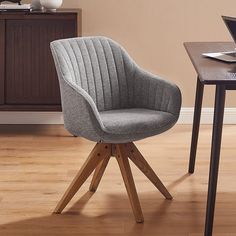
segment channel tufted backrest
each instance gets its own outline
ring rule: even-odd
[[[124,50],[116,43],[110,39],[103,37],[84,37],[82,38],[77,38],[58,40],[52,43],[60,65],[60,72],[63,75],[58,78],[68,80],[70,83],[78,85],[90,95],[97,107],[99,111],[114,109],[127,108],[131,106],[132,92],[133,85],[132,84],[132,78],[134,71],[134,63]]]

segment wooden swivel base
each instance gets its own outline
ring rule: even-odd
[[[55,209],[53,213],[61,213],[66,206],[72,198],[89,176],[95,170],[89,190],[93,192],[96,191],[104,172],[107,165],[111,156],[115,156],[118,162],[121,172],[127,191],[129,198],[133,211],[134,216],[137,223],[142,223],[144,220],[139,200],[136,189],[128,159],[129,157],[134,163],[146,176],[167,199],[172,199],[172,197],[168,191],[155,173],[144,158],[137,148],[133,143],[119,144],[109,144],[97,143],[87,159],[65,193]]]

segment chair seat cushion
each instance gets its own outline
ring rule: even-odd
[[[172,114],[165,112],[147,109],[137,108],[131,109],[122,109],[112,110],[100,112],[101,119],[105,128],[105,132],[109,134],[114,134],[114,137],[117,137],[117,135],[125,135],[126,139],[130,138],[130,141],[138,140],[138,139],[154,135],[163,132],[173,126],[176,122],[178,118]]]

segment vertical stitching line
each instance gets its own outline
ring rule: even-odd
[[[84,55],[83,54],[81,48],[81,46],[78,42],[78,46],[81,52],[82,61],[84,66],[86,77],[86,81],[88,89],[88,92],[91,97],[90,93],[90,90],[88,80],[87,69],[85,65]],[[83,42],[84,44],[84,40],[80,40]]]
[[[98,98],[97,100],[97,90],[95,81],[94,70],[93,65],[91,59],[91,58],[89,51],[87,43],[86,45],[86,40],[84,43],[85,43],[86,50],[88,53],[89,60],[91,65],[93,75],[93,79],[95,91],[95,95],[96,99],[95,104],[98,105],[97,102]]]
[[[161,100],[160,105],[161,103],[160,108],[161,112],[163,109],[163,104],[164,98],[163,100],[164,96],[165,88],[162,89]]]
[[[124,57],[123,52],[120,47],[120,51],[122,59],[122,63],[125,75],[126,83],[128,94],[128,105],[129,107],[132,102],[129,100],[131,99],[129,93],[129,92],[133,92],[131,91],[129,91],[129,85],[127,75],[125,68],[124,58],[123,55]]]
[[[94,42],[95,41],[91,40],[92,41],[92,45],[93,45],[97,60],[98,64],[98,68],[100,73],[101,80],[102,90],[103,95],[102,93],[103,101],[103,110],[105,110],[105,103],[106,105],[105,101],[104,88],[104,86],[102,76],[101,70],[100,63],[98,56],[97,48],[95,47]]]
[[[152,90],[151,90],[153,82],[152,84],[152,80],[150,80],[149,83],[149,100],[148,104],[150,105],[150,109],[154,109],[152,98],[152,94],[151,96],[152,93]]]
[[[117,70],[117,66],[113,51],[109,41],[107,41],[110,48],[113,59],[115,65],[116,75],[118,83],[118,87],[119,99],[119,108],[121,108],[121,92],[119,91],[121,91],[119,78]]]
[[[72,61],[67,49],[63,43],[61,43],[61,44],[65,50],[66,53],[70,61],[71,66],[72,64],[73,71],[74,73],[74,69]],[[69,69],[69,65],[67,62],[68,67]],[[74,81],[73,81],[74,83],[76,82]],[[75,75],[74,78],[75,80]]]
[[[158,87],[157,83],[156,85],[155,88],[156,86],[155,91],[155,95],[154,108],[157,109],[158,109],[157,95],[158,90],[157,86]]]
[[[78,67],[79,75],[80,76],[79,80],[80,79],[80,86],[82,87],[82,81],[81,81],[81,72],[80,72],[79,63],[78,63],[78,58],[76,57],[76,55],[75,55],[75,58],[76,58],[77,66]],[[68,41],[72,49],[73,52],[75,51],[72,44],[71,44],[71,41]],[[75,53],[74,53],[75,54]]]
[[[108,74],[108,78],[110,86],[111,93],[111,97],[112,109],[113,107],[113,101],[112,88],[110,79],[110,75],[108,67],[107,59],[104,47],[100,39],[99,40],[101,44],[105,59],[107,70]]]

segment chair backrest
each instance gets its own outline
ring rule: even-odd
[[[60,73],[64,74],[58,78],[64,79],[73,84],[75,84],[83,89],[91,96],[99,111],[114,109],[126,108],[130,107],[132,96],[130,92],[133,85],[132,79],[135,65],[133,61],[122,47],[112,40],[105,37],[82,37],[80,38],[75,38],[59,40],[52,42],[51,46],[56,54],[60,65]]]

